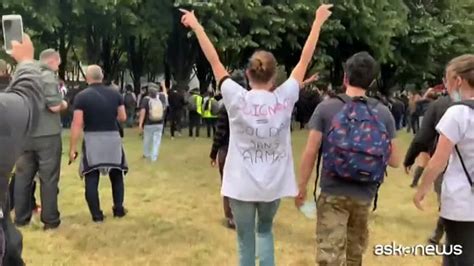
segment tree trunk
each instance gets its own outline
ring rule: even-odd
[[[177,83],[176,85],[178,90],[185,91],[189,89],[189,81],[198,51],[197,41],[194,38],[190,40],[187,36],[188,32],[188,29],[184,28],[181,23],[181,13],[176,9],[174,16],[173,29],[169,37],[167,52],[167,62],[169,63],[170,71],[174,79]]]
[[[198,54],[196,62],[196,69],[195,67],[197,77],[199,81],[200,87],[200,92],[201,94],[205,94],[207,92],[210,85],[212,81],[213,76],[212,69],[210,65],[201,50]]]
[[[135,37],[137,36],[130,36],[127,41],[128,61],[128,66],[131,72],[131,76],[134,83],[135,88],[140,88],[141,84],[141,78],[144,73],[145,63],[148,53],[149,46],[147,41],[141,36]]]
[[[166,56],[164,59],[164,73],[165,85],[166,87],[171,89],[172,84],[171,81],[171,76],[170,67],[167,60],[166,61]]]

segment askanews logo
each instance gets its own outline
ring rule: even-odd
[[[458,256],[463,253],[463,249],[461,245],[425,245],[405,246],[392,242],[393,243],[384,245],[380,244],[374,246],[374,255],[379,256],[446,256],[453,255]]]

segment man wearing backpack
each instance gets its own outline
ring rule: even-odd
[[[191,95],[188,100],[189,120],[189,137],[194,137],[192,136],[199,138],[200,134],[200,130],[201,122],[203,97],[199,94],[199,90],[200,89],[196,88],[191,91]],[[196,129],[195,131],[193,130]]]
[[[144,136],[144,157],[154,162],[157,161],[163,132],[163,127],[165,110],[167,106],[167,91],[164,85],[163,87],[163,93],[159,93],[159,86],[151,82],[149,86],[149,96],[145,97],[141,104],[140,113],[139,127]]]
[[[137,103],[137,99],[136,96],[133,91],[133,86],[127,83],[126,88],[126,92],[124,96],[124,102],[126,110],[127,117],[127,121],[126,123],[127,127],[132,128],[133,126],[135,116],[135,112]]]
[[[203,119],[207,127],[207,137],[211,139],[211,130],[212,132],[212,138],[216,133],[216,125],[217,119],[219,112],[219,106],[218,101],[214,98],[214,93],[210,93],[209,97],[204,101],[203,110]]]
[[[301,168],[300,192],[295,201],[297,207],[303,206],[306,196],[306,188],[321,146],[323,163],[320,187],[321,191],[317,201],[317,264],[322,265],[363,265],[362,257],[368,245],[368,219],[371,204],[384,177],[387,165],[398,168],[399,160],[397,153],[397,147],[394,143],[395,133],[395,123],[393,117],[387,107],[373,99],[366,98],[366,90],[372,84],[378,73],[378,68],[374,59],[366,51],[354,55],[347,61],[345,67],[344,84],[347,89],[345,94],[325,101],[318,105],[309,124],[311,130],[303,157]]]

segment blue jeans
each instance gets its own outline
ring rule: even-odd
[[[272,229],[273,225],[273,221],[280,203],[280,199],[272,202],[245,202],[233,199],[230,199],[230,204],[234,217],[234,221],[236,225],[238,240],[239,258],[240,266],[256,266],[256,234],[258,238],[258,257],[260,261],[260,266],[275,266],[274,251],[274,242]]]
[[[127,116],[127,120],[126,124],[129,128],[133,127],[135,118],[135,110],[133,109],[128,109],[127,111],[126,109]]]
[[[163,124],[157,124],[155,125],[145,125],[144,128],[144,156],[152,161],[157,161],[159,153],[159,148],[160,148],[163,130]]]

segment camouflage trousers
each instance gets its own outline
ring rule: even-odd
[[[322,193],[317,200],[317,228],[316,232],[317,246],[317,264],[321,266],[358,266],[362,265],[362,257],[367,248],[368,242],[368,219],[372,202],[359,200],[343,196],[335,196]]]

